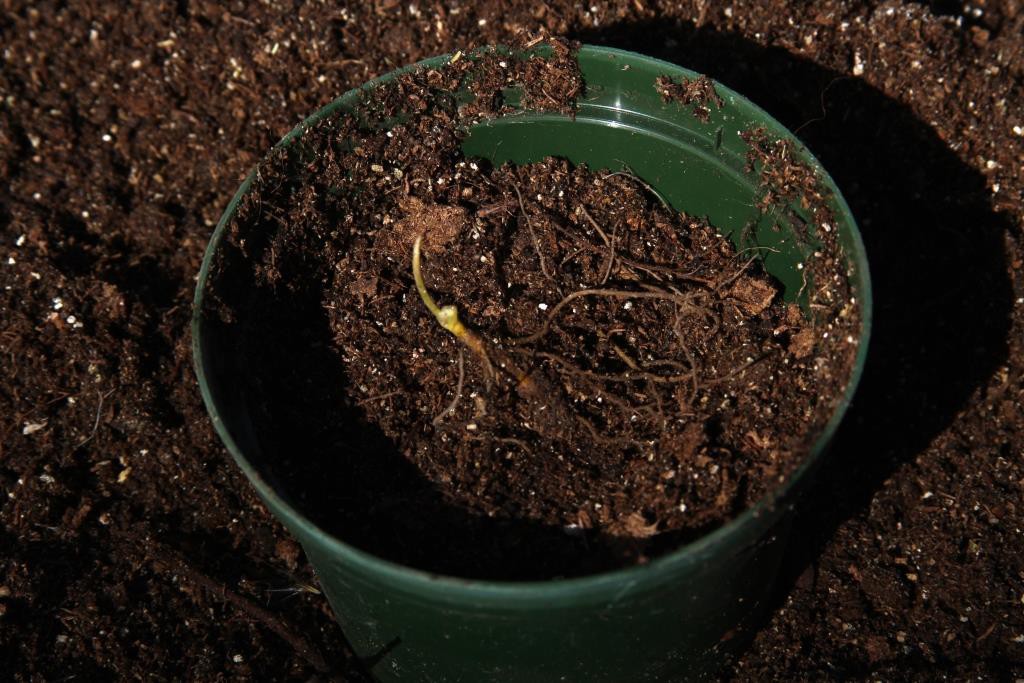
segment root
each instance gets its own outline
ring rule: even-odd
[[[404,393],[404,391],[397,390],[358,399],[356,403],[361,405],[375,401],[384,400]]]
[[[524,202],[520,191],[517,185],[513,182],[512,187],[516,194],[518,199],[519,206],[528,228],[536,255],[537,255],[542,273],[550,280],[555,281],[548,268],[540,246],[539,240],[534,229],[532,222],[526,210]]]
[[[675,278],[685,282],[695,283],[711,289],[715,281],[697,276],[694,271],[686,271],[670,266],[661,266],[634,260],[620,254],[615,254],[619,264],[636,274],[637,271],[647,273],[661,282],[663,275]],[[562,227],[556,226],[557,231],[573,240],[584,249],[596,253],[604,253],[602,249],[582,239],[577,235]]]
[[[578,255],[586,249],[581,246],[564,258],[559,264],[560,267],[571,261]]]
[[[683,281],[695,283],[708,287],[713,286],[713,281],[694,275],[695,271],[683,271],[679,269],[667,266],[660,266],[641,262],[625,258],[620,256],[620,263],[633,269],[645,272],[657,278],[660,273]]]
[[[92,429],[89,435],[75,446],[76,451],[85,445],[94,438],[98,430],[105,398],[113,393],[114,389],[104,394],[101,392],[97,391],[98,400],[95,418]]]
[[[636,291],[609,289],[584,289],[573,292],[566,296],[557,304],[553,308],[539,329],[532,334],[525,337],[509,340],[510,344],[519,345],[533,343],[544,337],[548,332],[553,321],[561,310],[572,301],[579,298],[589,296],[604,296],[616,298],[634,299],[654,299],[672,301],[681,305],[690,306],[693,296],[659,290],[651,291]]]
[[[640,405],[634,405],[617,398],[609,392],[602,390],[597,391],[603,401],[615,406],[622,410],[624,414],[634,413],[639,415],[643,415],[645,419],[660,423],[660,430],[664,430],[668,420],[663,408],[663,404],[660,392],[656,386],[651,383],[649,390],[654,398],[654,402]]]
[[[675,375],[664,376],[642,370],[631,370],[621,373],[600,373],[578,368],[569,361],[559,355],[547,352],[538,352],[536,356],[550,360],[564,368],[568,374],[586,378],[591,380],[621,383],[626,383],[646,380],[651,382],[663,384],[676,384],[691,380],[693,376],[693,371]]]
[[[720,384],[728,381],[740,374],[754,365],[761,362],[771,355],[771,352],[767,352],[758,357],[748,361],[735,368],[725,375],[714,378],[705,379],[703,383],[707,386]]]
[[[796,300],[799,301],[805,290],[808,284],[808,269],[806,266],[801,270],[802,274],[802,282],[801,286],[796,295]]]
[[[617,224],[613,229],[611,237],[607,236],[601,227],[591,215],[582,203],[579,207],[581,212],[602,238],[608,248],[608,258],[601,277],[599,284],[604,285],[609,278],[616,258],[615,248],[615,244],[617,232]]]
[[[650,383],[650,391],[655,400],[655,410],[652,415],[660,421],[660,431],[664,432],[668,423],[668,418],[665,412],[659,389],[654,383]],[[649,407],[647,407],[649,412],[650,412]]]
[[[628,165],[623,164],[623,170],[607,174],[602,178],[606,179],[615,176],[623,176],[628,177],[648,190],[652,195],[656,197],[665,209],[675,214],[674,210],[661,194],[659,193],[649,184],[636,175]]]
[[[751,251],[768,251],[776,254],[781,253],[781,250],[773,247],[765,246],[750,246],[742,249],[736,252],[737,257],[742,254]]]
[[[676,316],[673,325],[673,332],[679,342],[680,347],[691,366],[692,372],[691,381],[691,391],[687,401],[687,405],[692,405],[699,391],[698,375],[700,371],[699,366],[691,351],[686,344],[681,331],[680,326],[682,319],[682,313],[677,307]]]
[[[460,401],[463,389],[465,376],[464,369],[464,353],[460,350],[458,357],[458,379],[454,397],[444,410],[433,419],[432,423],[435,427],[439,425],[445,417],[454,412]]]
[[[669,359],[655,359],[642,363],[638,360],[632,358],[618,345],[613,342],[609,342],[615,355],[632,370],[637,371],[648,371],[653,368],[660,367],[671,367],[684,372],[691,372],[696,368],[692,361],[692,357],[687,350],[686,352],[691,363],[689,367],[676,361]]]
[[[691,367],[689,368],[683,364],[669,359],[655,359],[657,360],[648,361],[645,366],[646,369],[657,367],[671,367],[679,370],[688,371],[694,369]]]
[[[623,349],[613,342],[611,345],[613,351],[631,370],[638,371],[642,371],[637,362],[632,359]]]
[[[706,335],[708,337],[714,337],[720,328],[721,324],[721,315],[713,308],[708,306],[693,304],[689,304],[684,307],[690,311],[702,314],[710,324],[710,328]],[[683,310],[677,307],[676,316],[673,326],[676,327],[679,323],[679,318],[681,317]],[[698,296],[706,293],[701,291]]]
[[[719,291],[739,278],[749,267],[754,261],[758,260],[759,257],[755,255],[747,261],[733,274],[724,280],[719,282],[714,285],[714,290]]]
[[[611,447],[620,448],[626,446],[631,446],[635,448],[640,452],[644,452],[646,448],[646,444],[638,440],[627,437],[609,437],[602,434],[597,430],[589,420],[581,416],[577,416],[578,420],[587,430],[595,444],[607,447]]]

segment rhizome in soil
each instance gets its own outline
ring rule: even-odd
[[[355,115],[337,115],[308,129],[296,145],[275,150],[240,206],[216,266],[210,294],[244,367],[246,399],[266,454],[264,465],[313,520],[353,544],[396,561],[448,574],[509,579],[578,575],[644,561],[719,526],[781,483],[807,453],[835,406],[852,369],[859,319],[835,235],[812,235],[821,246],[806,270],[810,314],[784,300],[780,285],[761,268],[759,247],[739,249],[705,220],[674,211],[628,168],[599,170],[553,158],[519,167],[463,157],[460,146],[468,124],[512,111],[503,98],[511,86],[520,89],[523,106],[568,113],[583,86],[570,46],[556,43],[552,55],[488,53],[405,74],[365,95]],[[752,173],[760,173],[763,208],[799,200],[821,221],[834,221],[812,169],[790,158],[790,146],[755,130],[747,132]],[[422,239],[421,269],[427,297],[454,308],[467,331],[456,337],[435,321],[414,282],[413,246]],[[684,104],[722,106],[709,81],[681,94]]]

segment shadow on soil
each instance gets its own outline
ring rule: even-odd
[[[798,134],[834,177],[857,218],[866,244],[874,288],[874,326],[865,373],[853,405],[818,476],[814,491],[801,503],[776,598],[779,606],[803,572],[814,565],[829,539],[844,521],[864,510],[886,478],[945,429],[973,394],[1006,359],[1012,297],[1006,272],[1004,236],[1011,227],[1007,219],[991,210],[984,178],[954,155],[931,127],[905,106],[859,80],[814,64],[778,48],[764,48],[735,35],[666,22],[619,24],[573,35],[582,42],[639,51],[704,73],[750,98]]]

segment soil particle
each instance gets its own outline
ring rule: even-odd
[[[794,160],[792,152],[792,144],[789,140],[774,139],[767,135],[764,129],[758,128],[743,132],[742,137],[750,146],[747,154],[749,171],[759,170],[761,185],[764,191],[761,200],[762,207],[767,209],[774,205],[799,200],[806,209],[813,204],[821,204],[822,200],[820,184],[813,170],[807,164]]]
[[[741,277],[733,285],[729,291],[729,296],[737,301],[743,312],[752,317],[760,314],[771,304],[778,294],[778,290],[768,282],[749,277]]]
[[[659,76],[655,82],[655,88],[665,102],[677,102],[684,105],[692,105],[692,114],[702,122],[707,122],[710,116],[712,103],[718,110],[724,106],[724,100],[717,94],[713,82],[707,77],[702,75],[695,78],[680,77],[678,80],[668,76]]]
[[[423,236],[423,252],[430,254],[443,254],[447,245],[463,232],[468,222],[468,211],[462,206],[427,205],[421,200],[412,196],[405,196],[399,202],[399,208],[402,216],[395,224],[393,229],[380,231],[373,249],[385,252],[392,259],[403,263],[408,260],[416,237]]]

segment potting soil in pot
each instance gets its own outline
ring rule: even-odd
[[[349,543],[398,562],[446,574],[505,579],[535,579],[586,574],[648,560],[716,528],[777,486],[800,463],[834,409],[852,369],[860,318],[833,233],[812,236],[822,246],[805,266],[804,307],[786,301],[782,287],[759,266],[764,247],[737,247],[703,218],[676,212],[627,167],[596,170],[555,158],[519,167],[465,157],[459,148],[468,124],[508,112],[503,89],[518,86],[525,106],[570,114],[582,83],[569,47],[557,44],[552,57],[491,55],[407,74],[370,92],[355,116],[336,116],[309,129],[294,147],[275,150],[240,207],[213,276],[214,313],[228,324],[247,372],[249,403],[270,470],[308,516]],[[789,157],[789,146],[753,129],[746,134],[752,171],[760,174],[764,208],[798,199],[820,218],[828,210],[812,170]],[[412,252],[417,238],[422,240],[421,268],[427,292],[440,306],[453,306],[468,332],[456,337],[438,323],[414,285]],[[720,101],[707,81],[701,98],[685,96],[699,118]],[[468,84],[471,98],[454,96]]]

